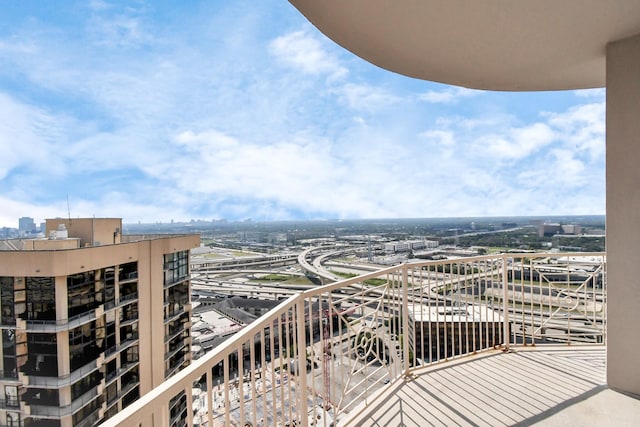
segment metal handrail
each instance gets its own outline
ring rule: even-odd
[[[337,421],[360,405],[366,404],[377,390],[427,364],[438,363],[489,349],[549,342],[556,343],[604,342],[606,315],[606,262],[604,253],[538,254],[527,253],[478,256],[451,260],[427,261],[391,267],[295,294],[272,310],[187,367],[106,422],[106,426],[137,425],[156,417],[153,412],[160,408],[166,418],[170,400],[180,393],[186,393],[191,418],[192,386],[205,377],[206,400],[213,404],[203,417],[210,426],[215,419],[228,425],[234,417],[255,424],[257,411],[271,416],[271,422],[284,424],[295,419],[299,425],[308,425],[307,414],[318,412]],[[594,263],[572,264],[571,258],[597,257]],[[563,273],[548,280],[544,275],[550,266]],[[563,336],[554,333],[553,328],[563,328]],[[528,270],[530,278],[515,272]],[[378,286],[366,283],[374,278]]]

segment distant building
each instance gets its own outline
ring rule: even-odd
[[[198,235],[122,236],[122,219],[88,219],[48,219],[45,226],[48,238],[23,240],[6,247],[19,249],[0,251],[0,322],[2,326],[0,340],[0,425],[60,427],[95,425],[118,412],[189,364],[191,357],[189,251],[200,244]],[[186,415],[186,398],[176,404],[176,419]]]
[[[545,223],[538,226],[538,233],[539,237],[549,237],[558,234],[563,234],[578,235],[582,233],[582,228],[580,225],[572,224],[549,224]]]
[[[386,243],[384,245],[384,251],[389,254],[390,253],[404,252],[425,249],[433,249],[438,247],[438,242],[429,240],[408,240],[406,241],[398,241]]]
[[[35,233],[37,231],[36,228],[35,223],[33,218],[27,217],[23,217],[19,218],[19,228],[18,226],[19,234],[22,236]]]
[[[0,238],[5,239],[9,238],[14,237],[15,231],[15,229],[7,227],[3,227],[1,228],[0,229]]]
[[[578,225],[572,224],[565,224],[567,225],[562,225],[562,232],[565,234],[578,235],[582,233],[582,227]]]
[[[559,224],[551,224],[543,223],[545,224],[540,224],[538,227],[538,236],[541,237],[549,237],[562,232],[562,226]]]

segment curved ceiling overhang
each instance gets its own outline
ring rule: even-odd
[[[295,7],[322,32],[341,46],[377,66],[415,78],[478,89],[514,91],[555,90],[601,87],[605,85],[605,56],[607,43],[640,34],[640,0],[289,0]]]

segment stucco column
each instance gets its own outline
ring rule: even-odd
[[[607,128],[606,145],[606,227],[608,300],[607,315],[607,380],[610,388],[640,396],[640,298],[640,34],[633,37],[611,43],[607,47],[607,103],[606,124]]]

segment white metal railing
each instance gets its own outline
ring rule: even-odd
[[[259,319],[106,422],[105,426],[169,425],[169,403],[182,393],[187,397],[187,425],[225,426],[234,425],[338,425],[367,405],[378,391],[419,367],[489,349],[548,343],[605,343],[606,289],[605,257],[604,253],[528,254],[493,255],[404,264],[310,290],[293,296]]]

